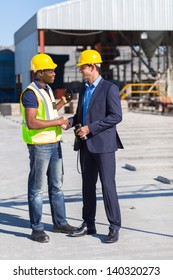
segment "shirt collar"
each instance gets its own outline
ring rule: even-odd
[[[88,80],[85,84],[86,88],[87,87],[95,88],[97,86],[101,79],[102,78],[100,74],[97,79],[91,84],[89,84]]]
[[[48,91],[48,87],[47,84],[45,88],[41,85],[40,84],[40,83],[36,80],[34,80],[34,82],[39,89],[46,89],[44,90]]]

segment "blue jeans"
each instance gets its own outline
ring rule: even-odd
[[[63,164],[61,146],[60,142],[52,144],[34,145],[28,145],[30,162],[30,171],[28,179],[28,195],[29,213],[32,230],[43,230],[44,228],[42,221],[43,194],[45,184],[48,184],[48,188],[49,200],[51,209],[52,219],[54,225],[63,225],[67,223],[66,218],[65,206],[64,199],[64,195],[61,189],[63,182]]]

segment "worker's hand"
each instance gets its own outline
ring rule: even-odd
[[[65,125],[69,125],[69,120],[63,117],[61,117],[57,119],[57,125],[60,126]]]
[[[63,105],[67,104],[68,103],[65,96],[62,96],[60,102],[64,104]]]
[[[62,97],[62,102],[66,102],[64,103],[67,104],[71,102],[73,98],[73,93],[71,89],[66,89]]]
[[[64,106],[72,101],[73,96],[73,92],[69,89],[67,89],[64,93],[59,101],[56,105],[56,108],[58,112],[63,106]]]
[[[66,99],[67,103],[71,102],[73,98],[73,91],[72,90],[68,88],[68,90],[67,88],[64,94],[64,95]]]

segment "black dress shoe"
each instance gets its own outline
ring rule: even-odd
[[[50,240],[48,235],[42,230],[43,231],[33,230],[31,236],[32,240],[42,243],[46,243],[50,241],[48,240]]]
[[[89,228],[86,223],[82,223],[82,225],[75,231],[70,233],[69,236],[74,237],[80,237],[85,235],[89,235],[96,234],[96,228],[94,227]]]
[[[108,234],[105,240],[105,243],[113,243],[118,241],[119,237],[119,231],[118,230],[110,229]]]
[[[53,232],[60,233],[66,233],[67,234],[72,232],[78,229],[76,228],[78,227],[74,227],[70,225],[68,223],[64,225],[54,225]]]

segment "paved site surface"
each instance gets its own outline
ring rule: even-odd
[[[108,232],[108,224],[105,214],[102,197],[100,181],[97,186],[97,213],[96,220],[97,234],[92,236],[86,236],[78,238],[70,238],[64,234],[52,232],[52,224],[46,187],[43,211],[43,221],[45,225],[45,231],[50,235],[50,243],[44,244],[33,242],[30,238],[31,231],[28,217],[27,194],[27,179],[29,168],[28,152],[21,136],[21,116],[0,116],[0,233],[0,260],[7,260],[122,260],[173,260],[173,254],[173,130],[173,116],[165,116],[124,111],[123,122],[118,125],[118,130],[124,145],[125,149],[117,151],[117,187],[122,217],[122,227],[119,242],[112,244],[104,244],[103,240]],[[81,210],[82,206],[81,185],[81,176],[77,171],[77,153],[73,151],[73,142],[74,138],[73,129],[63,132],[64,137],[62,145],[65,171],[63,188],[65,196],[67,217],[69,223],[76,226],[81,225]],[[136,170],[129,170],[129,167]]]

